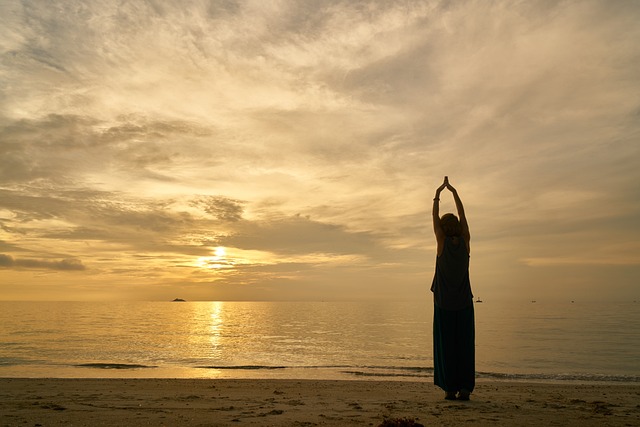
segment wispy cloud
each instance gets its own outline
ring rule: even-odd
[[[46,269],[64,271],[78,271],[85,270],[85,267],[80,260],[74,259],[51,260],[24,258],[13,258],[12,256],[4,254],[0,254],[0,267],[6,268],[27,269]]]
[[[520,260],[526,265],[535,267],[554,266],[563,266],[567,265],[572,266],[581,266],[579,265],[597,266],[601,265],[608,266],[640,265],[640,258],[635,257],[619,258],[610,259],[601,257],[591,258],[563,257],[557,258],[528,258]]]

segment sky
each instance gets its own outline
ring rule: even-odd
[[[381,300],[429,300],[435,260],[435,242],[431,221],[432,197],[446,174],[464,202],[471,233],[471,281],[474,294],[484,300],[640,300],[640,1],[250,1],[88,0],[0,1],[0,300]],[[456,210],[450,193],[442,193],[441,213]]]

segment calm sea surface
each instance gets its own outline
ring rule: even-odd
[[[429,301],[419,303],[381,302],[148,302],[0,302],[0,377],[153,377],[186,378],[290,378],[432,380],[433,372],[431,333],[433,309]],[[476,303],[476,367],[479,378],[507,378],[524,379],[640,382],[640,303],[603,304],[589,303]]]

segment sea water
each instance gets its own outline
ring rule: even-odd
[[[432,302],[426,300],[416,302],[0,302],[0,377],[133,377],[212,378],[376,379],[433,381],[432,341]],[[545,380],[615,381],[640,382],[640,303],[497,303],[474,303],[476,323],[476,368],[479,378]]]

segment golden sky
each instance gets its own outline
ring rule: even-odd
[[[0,2],[0,299],[102,300],[106,299],[271,300],[402,299],[428,298],[436,250],[429,216],[434,190],[447,174],[465,202],[472,238],[472,287],[484,299],[640,299],[640,2],[630,1],[316,1],[6,1]],[[451,197],[444,195],[441,212],[453,210]]]

